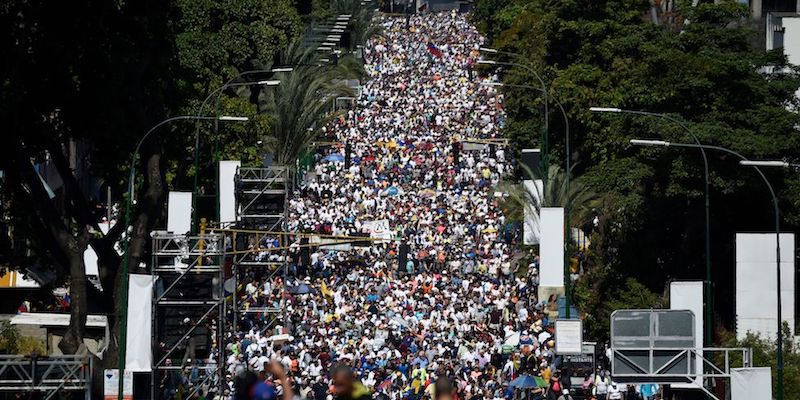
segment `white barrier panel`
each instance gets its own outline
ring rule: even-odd
[[[168,198],[167,231],[177,234],[187,234],[191,229],[192,197],[192,192],[176,192],[170,191]]]
[[[564,277],[564,209],[559,207],[543,207],[541,210],[541,220],[540,269],[540,287],[563,287]]]
[[[704,338],[703,334],[704,320],[703,282],[699,281],[691,282],[671,282],[670,287],[670,309],[675,310],[688,310],[692,311],[694,315],[695,341],[694,345],[697,349],[704,347]],[[682,388],[696,388],[696,385],[702,385],[702,378],[697,378],[694,384],[674,384],[673,387]],[[703,367],[703,362],[699,357],[696,361],[696,371],[702,371]]]
[[[769,367],[758,367],[754,368],[731,368],[731,400],[744,400],[767,399],[772,399],[771,370]]]
[[[241,165],[241,161],[219,161],[219,191],[218,195],[219,217],[223,227],[227,227],[236,221],[237,209],[236,211],[235,176],[238,169]]]
[[[736,233],[736,333],[739,340],[743,339],[748,331],[761,334],[762,337],[776,338],[777,326],[777,306],[776,237],[774,233]],[[794,263],[795,243],[794,234],[784,233],[780,234],[781,257],[781,280],[782,320],[788,323],[792,334],[794,334],[795,317],[795,284]]]
[[[781,20],[781,24],[784,29],[783,52],[787,56],[789,63],[796,64],[800,63],[800,18],[792,17],[783,17]]]
[[[99,276],[98,257],[91,244],[89,244],[83,254],[85,273],[88,276]]]
[[[127,344],[125,368],[127,371],[144,372],[151,372],[151,357],[152,353],[151,340],[151,312],[153,281],[153,275],[131,274],[129,278],[129,288],[126,337]]]
[[[523,243],[526,245],[535,245],[540,243],[541,234],[540,217],[534,203],[538,203],[543,189],[543,180],[523,180],[523,185],[526,195],[531,196],[533,201],[527,202],[524,207]]]

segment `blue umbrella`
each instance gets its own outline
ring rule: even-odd
[[[325,161],[334,162],[343,162],[344,160],[344,156],[338,153],[333,153],[331,154],[330,154],[324,158]]]
[[[396,196],[399,192],[397,187],[393,186],[392,186],[388,188],[387,193],[390,196]]]
[[[525,374],[515,379],[510,382],[509,386],[518,389],[527,389],[540,387],[539,386],[536,379],[532,375]]]

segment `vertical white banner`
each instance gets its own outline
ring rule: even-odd
[[[754,368],[732,368],[730,373],[731,375],[731,400],[772,399],[771,370],[769,367],[758,367]]]
[[[702,348],[704,345],[704,296],[703,297],[704,289],[702,281],[687,281],[683,282],[678,281],[670,283],[670,309],[675,310],[689,310],[693,312],[695,320],[695,333],[695,348]],[[702,384],[702,378],[697,378],[694,384],[674,384],[673,387],[684,388],[692,388]],[[702,371],[703,367],[703,361],[699,357],[696,361],[696,371]]]
[[[564,254],[565,250],[564,219],[564,209],[560,207],[543,207],[541,210],[541,217],[540,221],[541,229],[540,252],[540,287],[563,287],[564,281]]]
[[[219,216],[222,227],[226,227],[235,222],[237,213],[236,206],[235,181],[235,176],[238,169],[241,165],[240,161],[228,161],[219,161],[219,191],[218,195],[219,209]]]
[[[523,180],[523,186],[526,195],[531,197],[530,202],[526,202],[524,206],[523,244],[528,245],[540,244],[541,235],[540,216],[536,209],[536,203],[538,203],[543,189],[543,180]]]
[[[187,234],[191,229],[192,197],[192,192],[178,192],[170,191],[168,197],[167,231],[177,234]]]
[[[153,275],[131,274],[129,278],[129,286],[126,339],[127,340],[125,371],[146,372],[151,371],[152,352],[151,341],[151,335],[152,327],[151,323],[153,284]]]
[[[777,292],[776,235],[772,233],[736,233],[736,333],[739,340],[743,339],[749,331],[775,340],[777,330]],[[780,237],[781,257],[781,282],[782,320],[788,323],[790,330],[794,335],[795,315],[795,238],[793,233],[782,233]]]

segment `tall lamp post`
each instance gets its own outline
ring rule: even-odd
[[[123,248],[121,274],[121,297],[120,333],[118,361],[118,399],[123,400],[124,375],[126,352],[128,285],[129,256],[128,251],[132,232],[128,232],[127,226],[131,223],[131,209],[134,202],[135,190],[135,165],[142,145],[147,138],[159,128],[174,121],[185,120],[204,120],[241,122],[248,121],[248,117],[221,116],[217,117],[184,115],[172,117],[164,120],[155,125],[140,138],[131,157],[129,168],[128,196],[125,213],[125,218],[123,222],[125,227],[126,237],[122,244]]]
[[[567,196],[565,209],[566,245],[565,243],[566,251],[564,263],[565,281],[565,306],[566,304],[565,318],[570,318],[571,298],[571,283],[569,267],[571,236],[570,217],[571,203],[569,197],[571,166],[571,162],[569,120],[564,108],[556,96],[551,98],[557,105],[563,117],[565,126],[565,156],[566,172],[565,179]],[[493,87],[507,87],[534,90],[542,92],[546,95],[543,89],[528,85],[507,84],[496,82],[485,82],[481,85]]]
[[[712,271],[711,264],[711,241],[710,216],[709,166],[707,156],[704,148],[699,148],[703,158],[704,170],[704,192],[705,214],[705,260],[706,274],[704,282],[705,306],[705,344],[710,345],[713,341],[713,294],[711,282]],[[675,124],[682,128],[695,144],[700,145],[701,143],[692,130],[681,120],[667,114],[635,110],[629,110],[617,108],[599,107],[591,107],[589,111],[600,113],[607,113],[624,114],[658,118],[666,120]]]
[[[734,150],[719,146],[700,144],[677,143],[659,140],[649,140],[633,139],[629,142],[633,145],[690,148],[703,149],[719,151],[732,155],[740,159],[740,165],[748,166],[752,166],[766,185],[772,200],[774,219],[776,242],[776,269],[777,303],[776,307],[777,315],[777,329],[776,333],[777,339],[777,400],[783,400],[784,396],[784,371],[782,325],[781,273],[780,232],[780,211],[777,197],[771,184],[758,166],[778,166],[775,162],[767,161],[756,161],[750,160]],[[789,166],[791,165],[782,161],[780,166]]]
[[[544,95],[544,130],[541,136],[541,144],[542,158],[540,162],[540,168],[543,174],[547,174],[548,160],[548,145],[549,115],[549,98],[547,85],[540,75],[534,69],[527,65],[516,62],[507,62],[491,60],[478,60],[476,64],[484,65],[507,66],[522,68],[533,75],[539,81],[541,88],[539,91]],[[520,58],[520,55],[514,53],[504,52],[494,49],[481,47],[479,50],[484,53],[499,54]]]
[[[230,79],[219,87],[211,91],[203,101],[198,109],[197,116],[203,115],[208,102],[213,98],[217,98],[217,105],[214,116],[217,116],[219,105],[219,97],[223,91],[231,87],[250,86],[276,86],[280,84],[280,80],[262,80],[250,82],[234,82],[237,80],[249,75],[267,73],[274,73],[289,72],[293,71],[293,67],[282,67],[273,69],[245,71]],[[199,178],[199,159],[200,127],[198,123],[195,133],[195,145],[193,159],[194,174],[191,219],[191,232],[195,233],[197,215],[196,210],[197,194],[197,190]]]

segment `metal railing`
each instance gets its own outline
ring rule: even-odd
[[[91,356],[64,355],[60,356],[42,356],[38,357],[15,355],[0,355],[0,392],[13,392],[20,393],[43,392],[45,400],[53,398],[62,391],[83,391],[86,400],[91,398],[91,385],[93,364]]]

